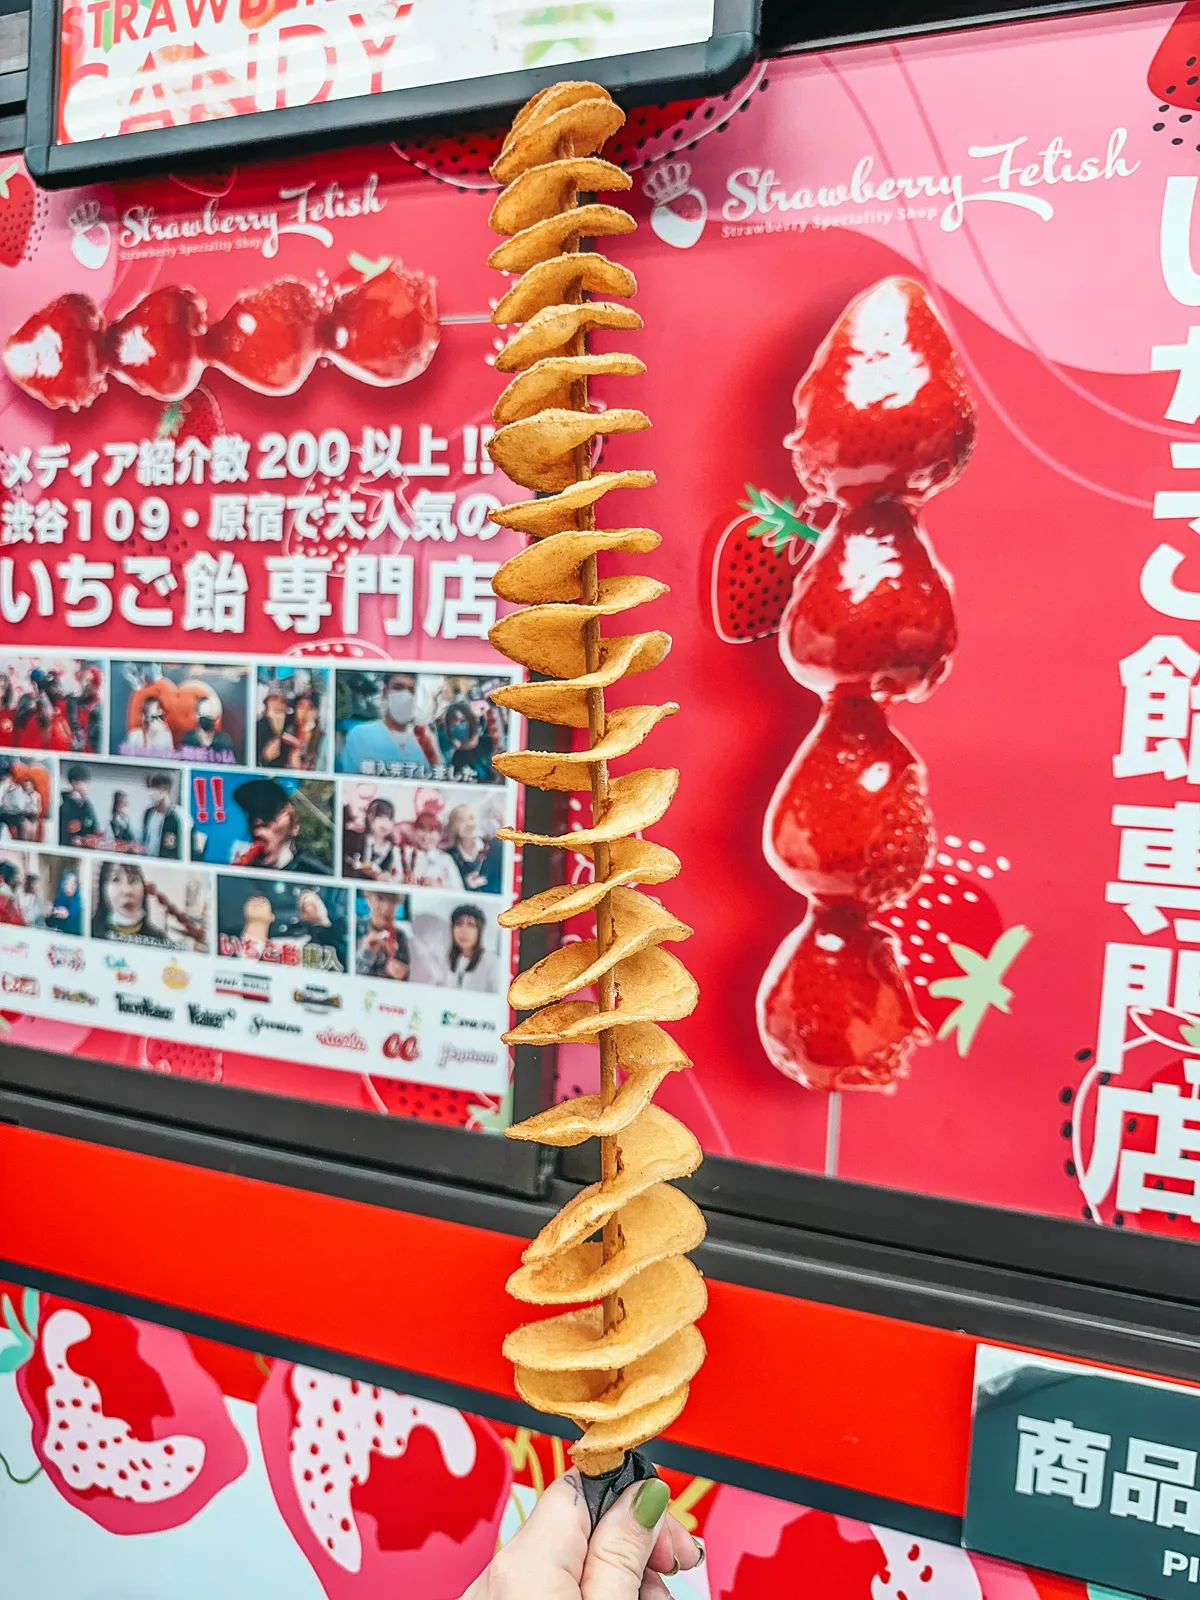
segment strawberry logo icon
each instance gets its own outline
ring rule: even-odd
[[[32,1446],[48,1479],[68,1503],[111,1533],[136,1536],[183,1526],[245,1471],[249,1458],[216,1382],[197,1362],[183,1333],[27,1290],[19,1317],[9,1296],[0,1301],[7,1341],[0,1345],[0,1371],[15,1371],[19,1396],[32,1422]]]
[[[797,573],[806,562],[820,534],[803,519],[792,501],[746,484],[747,499],[739,503],[743,514],[727,524],[718,535],[711,563],[710,614],[718,638],[727,643],[745,643],[777,634]]]
[[[17,267],[25,258],[32,234],[37,208],[37,201],[34,187],[20,163],[13,161],[0,170],[0,264],[9,267]]]

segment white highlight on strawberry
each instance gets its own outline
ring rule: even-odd
[[[863,298],[854,309],[850,332],[856,351],[848,360],[844,390],[847,401],[858,411],[877,404],[888,410],[908,406],[930,378],[929,367],[922,354],[908,343],[908,299],[895,279],[885,279]]]
[[[158,353],[146,335],[145,329],[140,325],[133,325],[122,332],[118,342],[118,358],[122,366],[129,368],[145,365]]]
[[[911,1535],[871,1525],[871,1531],[884,1552],[887,1567],[886,1574],[871,1579],[872,1600],[947,1600],[983,1600],[979,1578],[969,1557],[961,1548],[917,1540]]]
[[[118,1499],[141,1504],[157,1504],[180,1495],[199,1476],[207,1451],[202,1440],[179,1434],[155,1442],[137,1439],[126,1421],[105,1415],[100,1390],[93,1380],[74,1371],[68,1360],[70,1349],[91,1337],[92,1328],[83,1315],[72,1309],[61,1309],[51,1314],[42,1331],[42,1350],[52,1380],[46,1396],[49,1419],[45,1447],[72,1492],[100,1488]]]
[[[372,1454],[395,1460],[405,1455],[412,1429],[422,1425],[437,1437],[446,1467],[453,1477],[464,1478],[474,1469],[477,1443],[468,1423],[457,1410],[371,1386],[353,1380],[297,1365],[289,1376],[298,1411],[290,1443],[290,1461],[293,1484],[307,1525],[332,1560],[347,1573],[359,1573],[362,1563],[362,1544],[351,1501],[352,1488],[365,1484],[370,1476]]]
[[[847,534],[839,570],[840,587],[849,592],[851,603],[857,607],[882,583],[901,576],[903,567],[890,540],[878,538],[869,534]]]
[[[52,378],[58,376],[62,369],[62,356],[63,344],[61,336],[53,327],[43,326],[28,343],[10,345],[5,354],[5,362],[14,378]]]

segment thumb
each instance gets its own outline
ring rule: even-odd
[[[661,1479],[653,1478],[631,1487],[601,1519],[590,1541],[581,1584],[582,1600],[638,1600],[643,1580],[669,1500],[669,1489]]]

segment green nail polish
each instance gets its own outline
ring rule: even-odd
[[[654,1478],[643,1483],[633,1500],[633,1510],[636,1520],[643,1528],[648,1530],[656,1526],[666,1511],[670,1496],[668,1485],[660,1479]]]

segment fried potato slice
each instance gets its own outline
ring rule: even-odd
[[[617,972],[618,1004],[616,1011],[601,1011],[596,1001],[567,1001],[545,1007],[503,1035],[504,1043],[537,1046],[594,1039],[607,1029],[632,1024],[677,1021],[691,1014],[698,1000],[698,986],[681,962],[666,950],[656,946],[623,963]]]
[[[621,1171],[610,1184],[596,1183],[580,1191],[551,1219],[525,1250],[521,1259],[525,1265],[535,1265],[553,1259],[598,1231],[609,1218],[656,1185],[689,1175],[697,1169],[703,1157],[697,1140],[687,1127],[657,1105],[651,1105],[620,1135]]]
[[[658,1088],[671,1071],[691,1065],[685,1060],[674,1064],[664,1062],[654,1069],[634,1074],[620,1087],[609,1106],[603,1107],[599,1094],[574,1097],[548,1109],[523,1123],[505,1130],[507,1136],[527,1142],[537,1142],[556,1147],[573,1147],[589,1139],[614,1136],[635,1120],[652,1100]]]
[[[493,409],[493,421],[500,426],[532,416],[545,409],[583,409],[574,403],[575,386],[591,376],[637,376],[647,371],[644,362],[629,353],[614,353],[553,356],[545,357],[517,375],[502,393]]]
[[[582,566],[589,556],[605,553],[648,553],[660,545],[662,537],[651,529],[632,527],[603,531],[563,531],[531,544],[502,565],[492,580],[493,591],[502,598],[518,604],[578,601],[582,595]]]
[[[575,480],[579,468],[575,453],[580,445],[587,445],[594,437],[641,432],[652,426],[647,415],[633,408],[615,408],[599,413],[551,409],[499,429],[488,442],[487,449],[494,463],[514,482],[537,491],[555,492]]]
[[[598,237],[626,235],[636,231],[636,223],[628,213],[616,207],[600,203],[587,203],[534,222],[501,244],[490,254],[487,265],[503,272],[522,273],[539,262],[558,255],[570,238],[593,239]]]
[[[489,228],[499,235],[515,235],[541,220],[574,207],[577,193],[626,192],[632,189],[632,178],[620,168],[596,156],[574,156],[554,159],[527,169],[509,183],[496,200],[488,219]]]
[[[530,718],[560,725],[583,728],[588,726],[587,690],[607,686],[619,680],[653,668],[664,659],[671,646],[671,635],[657,631],[622,637],[602,639],[600,645],[600,665],[596,672],[579,676],[569,683],[535,682],[501,687],[489,693],[492,701]]]
[[[520,844],[539,844],[569,849],[584,844],[618,839],[644,830],[660,820],[668,808],[678,785],[678,769],[658,769],[648,768],[618,776],[610,782],[608,803],[590,828],[557,836],[547,836],[506,828],[498,829],[497,838]]]
[[[592,300],[574,304],[552,305],[536,313],[498,352],[495,359],[496,370],[503,373],[518,372],[545,358],[575,353],[568,348],[579,334],[598,329],[627,331],[640,329],[643,325],[641,317],[632,308],[607,301]]]
[[[629,884],[651,885],[666,882],[678,875],[682,865],[673,852],[649,840],[631,838],[613,841],[610,846],[609,872],[606,878],[583,883],[559,885],[523,900],[502,912],[497,919],[502,927],[519,928],[561,922],[592,909],[612,888]],[[589,846],[579,853],[591,854],[593,847]]]
[[[707,1230],[702,1212],[688,1197],[668,1184],[660,1184],[637,1198],[620,1212],[621,1246],[610,1262],[603,1262],[603,1245],[598,1241],[585,1242],[538,1266],[522,1266],[508,1279],[507,1290],[514,1298],[536,1305],[577,1305],[601,1299],[623,1287],[630,1279],[657,1262],[692,1251],[702,1243]]]
[[[610,902],[613,932],[611,945],[601,953],[594,938],[565,944],[514,978],[509,990],[509,1000],[514,1009],[528,1011],[565,998],[583,988],[589,987],[616,965],[652,945],[685,940],[693,931],[673,916],[661,903],[636,889],[621,887],[611,891]]]
[[[518,502],[497,508],[489,513],[489,519],[499,525],[540,539],[565,530],[576,530],[575,518],[579,511],[587,508],[608,493],[619,489],[652,487],[656,481],[653,471],[635,470],[598,473],[550,497]]]
[[[654,600],[667,593],[667,585],[642,575],[620,575],[601,580],[595,604],[552,604],[534,605],[508,614],[489,629],[488,640],[503,654],[534,671],[562,679],[575,679],[587,673],[585,634],[587,623],[597,618],[617,615]]]
[[[659,722],[679,709],[675,702],[620,708],[608,713],[605,737],[589,749],[559,753],[523,751],[495,757],[493,763],[497,770],[525,785],[547,790],[572,791],[590,788],[590,768],[595,762],[619,759],[639,746]]]
[[[629,269],[596,252],[581,251],[550,258],[531,267],[504,295],[492,313],[492,322],[499,326],[528,322],[535,313],[568,300],[567,291],[576,285],[581,292],[606,298],[610,296],[631,296],[637,292],[637,280]]]
[[[570,106],[591,98],[612,99],[605,87],[586,80],[564,80],[550,85],[534,94],[515,114],[501,149],[509,143],[517,132],[531,125],[539,125],[549,117]]]
[[[707,1351],[699,1328],[689,1326],[637,1361],[628,1364],[614,1384],[608,1374],[587,1371],[576,1374],[536,1372],[519,1367],[514,1375],[519,1395],[538,1411],[568,1416],[580,1426],[625,1417],[691,1381],[702,1365]]]
[[[609,1332],[605,1334],[603,1306],[590,1306],[519,1327],[504,1340],[503,1353],[508,1360],[535,1371],[618,1370],[649,1353],[703,1315],[707,1305],[707,1292],[700,1271],[686,1258],[678,1257],[653,1265],[625,1286],[620,1295],[625,1317]]]
[[[530,168],[552,160],[568,140],[574,155],[592,155],[624,124],[625,115],[607,96],[592,94],[561,105],[554,111],[538,109],[520,124],[515,123],[506,138],[500,154],[489,170],[498,183],[506,184]]]
[[[601,1476],[619,1469],[628,1451],[657,1437],[677,1419],[686,1406],[690,1386],[686,1384],[661,1399],[615,1420],[600,1422],[589,1428],[581,1439],[569,1448],[573,1462],[586,1476]]]

